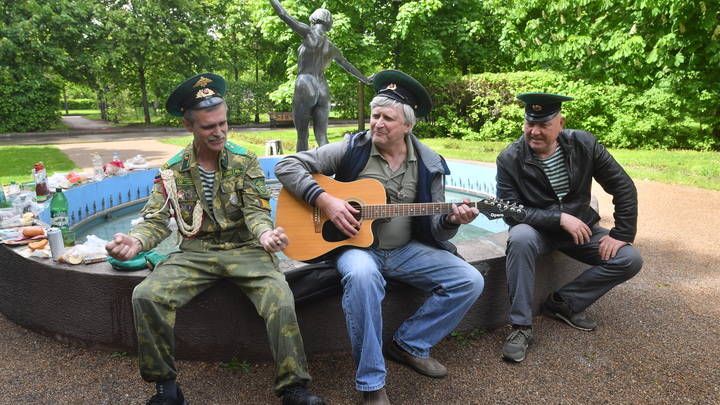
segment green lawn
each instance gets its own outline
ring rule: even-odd
[[[720,190],[720,152],[704,152],[681,150],[642,150],[610,149],[611,153],[634,179],[654,181],[671,184],[677,184],[714,190]],[[498,154],[507,146],[507,142],[464,141],[446,138],[442,139],[434,138],[421,141],[448,159],[460,159],[494,163]],[[265,153],[265,141],[269,139],[281,140],[284,152],[291,153],[295,151],[296,139],[295,129],[281,131],[267,132],[232,132],[229,136],[230,140],[248,148],[260,155]],[[355,131],[357,126],[333,127],[328,130],[328,137],[331,142],[340,141],[345,133]],[[191,137],[163,140],[161,141],[184,146],[190,142]],[[317,145],[311,133],[310,148]]]
[[[720,152],[702,152],[686,150],[645,150],[609,149],[616,160],[622,164],[631,177],[637,180],[647,180],[673,184],[678,184],[714,190],[720,190]]]
[[[19,184],[25,182],[32,181],[31,171],[34,167],[35,163],[42,161],[48,172],[49,176],[56,172],[69,172],[76,168],[75,163],[68,158],[65,154],[56,147],[51,145],[45,145],[41,146],[0,146],[0,184],[7,186],[12,180]]]
[[[702,152],[682,150],[637,150],[611,149],[609,150],[635,180],[646,180],[716,190],[720,190],[720,152]],[[30,172],[35,162],[43,161],[50,174],[56,172],[69,172],[77,167],[58,149],[52,146],[0,146],[0,184],[7,185],[12,180],[19,183],[31,180]],[[507,144],[503,142],[489,142],[463,141],[445,138],[446,139],[423,139],[423,142],[449,159],[460,159],[487,162],[494,162],[497,155]],[[271,139],[281,140],[284,153],[293,153],[296,145],[296,134],[293,128],[279,131],[239,132],[232,131],[228,136],[229,140],[252,150],[259,155],[265,154],[265,141]],[[340,141],[344,134],[356,130],[356,125],[345,127],[332,127],[327,131],[330,142]],[[160,141],[181,146],[187,145],[192,139],[189,137],[165,139]],[[311,133],[310,147],[317,146]]]

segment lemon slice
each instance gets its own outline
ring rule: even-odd
[[[78,264],[82,263],[82,259],[80,257],[76,256],[70,256],[66,258],[66,261],[71,264]]]

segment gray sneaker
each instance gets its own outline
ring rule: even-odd
[[[563,321],[574,328],[585,331],[589,331],[594,330],[597,326],[595,321],[585,316],[583,312],[577,313],[572,310],[567,303],[554,301],[551,293],[545,301],[545,307],[549,316]]]
[[[524,360],[526,356],[526,350],[528,345],[532,343],[534,336],[533,329],[513,329],[511,333],[506,340],[503,349],[503,359],[507,361],[516,362],[520,362]]]

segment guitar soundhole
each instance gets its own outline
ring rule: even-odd
[[[349,239],[348,237],[339,230],[335,226],[331,221],[325,221],[322,228],[322,235],[324,240],[328,242],[338,242],[343,241]]]
[[[325,220],[322,226],[322,235],[324,240],[328,242],[341,242],[350,238],[340,231],[330,220]],[[361,204],[353,201],[348,201],[352,206],[359,211],[362,211]],[[354,215],[355,219],[362,223],[362,218],[361,213]]]

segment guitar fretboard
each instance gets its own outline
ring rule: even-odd
[[[371,205],[364,205],[359,208],[361,217],[367,219],[385,218],[403,216],[423,216],[443,214],[452,214],[452,203],[416,203],[414,204],[393,204]],[[472,202],[468,205],[478,207],[478,202]],[[455,203],[459,205],[460,203]]]

